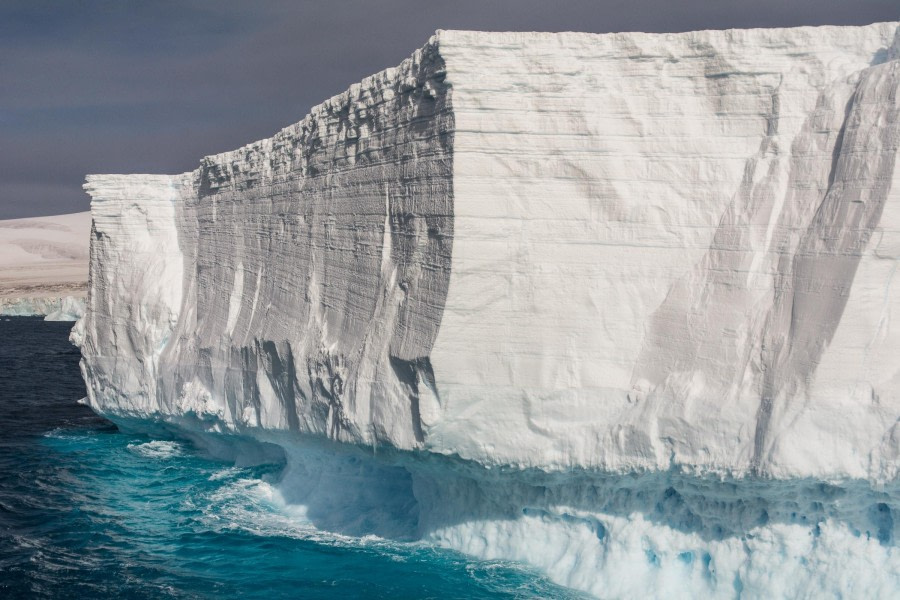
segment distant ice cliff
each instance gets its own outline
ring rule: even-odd
[[[67,296],[63,297],[21,298],[0,298],[0,316],[44,316],[47,321],[75,321],[84,315],[85,307],[84,298]]]

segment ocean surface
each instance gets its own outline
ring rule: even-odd
[[[79,352],[67,341],[71,323],[55,323],[24,317],[0,319],[0,599],[35,598],[371,598],[565,598],[573,595],[524,567],[509,563],[480,561],[426,545],[331,535],[293,518],[272,497],[282,464],[242,468],[208,459],[186,442],[124,433],[77,402],[85,393],[78,367]]]

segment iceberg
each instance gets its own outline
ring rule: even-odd
[[[202,160],[198,169],[179,175],[92,175],[86,178],[93,220],[87,308],[71,335],[80,348],[90,407],[126,427],[172,427],[218,453],[276,452],[287,460],[280,493],[318,526],[347,533],[430,540],[483,557],[517,559],[541,568],[557,581],[602,597],[827,595],[888,596],[900,588],[900,557],[895,545],[900,452],[900,332],[891,327],[900,299],[892,285],[900,254],[900,175],[895,172],[900,134],[900,30],[895,22],[867,26],[711,31],[672,34],[494,33],[442,30],[404,62],[349,87],[273,137]]]

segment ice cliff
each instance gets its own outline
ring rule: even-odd
[[[0,316],[44,316],[47,321],[75,321],[83,315],[85,308],[84,299],[71,296],[63,297],[17,298],[0,298]]]
[[[483,462],[547,468],[660,469],[676,464],[740,473],[894,478],[900,441],[900,329],[891,326],[900,298],[892,287],[900,246],[900,192],[895,173],[900,125],[893,23],[863,27],[616,35],[440,32],[408,61],[356,84],[269,139],[203,160],[197,171],[177,176],[89,176],[94,221],[89,312],[84,325],[84,368],[92,406],[108,414],[199,415],[227,427],[284,429],[363,444],[425,449]]]
[[[891,489],[900,468],[900,331],[891,321],[900,304],[893,281],[900,256],[900,94],[900,37],[896,23],[854,27],[711,31],[677,34],[492,33],[441,31],[411,57],[313,108],[307,117],[266,140],[202,160],[198,169],[178,176],[89,175],[93,220],[87,314],[75,329],[92,408],[121,422],[156,420],[190,431],[238,434],[289,446],[330,440],[406,458],[375,469],[369,494],[402,499],[389,480],[413,496],[419,530],[476,555],[515,557],[545,567],[556,578],[597,594],[642,595],[641,589],[597,584],[596,574],[616,566],[616,551],[579,552],[571,564],[534,556],[512,543],[556,522],[564,542],[547,528],[544,542],[571,548],[625,541],[619,554],[643,557],[646,569],[629,571],[637,579],[691,575],[712,594],[773,593],[772,584],[799,585],[789,571],[754,581],[749,547],[763,545],[785,565],[799,552],[792,526],[826,564],[834,541],[863,563],[874,560],[899,583],[891,492],[858,492],[859,508],[836,507],[825,482],[867,481]],[[711,474],[729,481],[804,480],[816,493],[737,483],[704,483]],[[643,472],[630,497],[590,477]],[[690,499],[705,497],[732,511],[725,528]],[[459,465],[471,485],[441,483],[442,460]],[[490,492],[498,468],[530,491]],[[679,531],[663,541],[647,532],[662,520]],[[410,478],[399,465],[408,459],[426,461]],[[307,455],[293,461],[293,472],[312,472]],[[578,485],[556,478],[576,472]]]

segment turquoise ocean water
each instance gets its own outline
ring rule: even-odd
[[[77,367],[78,353],[67,341],[69,325],[26,318],[0,319],[0,517],[0,598],[439,598],[559,598],[573,595],[524,567],[515,564],[478,561],[456,553],[424,545],[331,535],[306,525],[273,500],[272,491],[283,467],[277,463],[242,469],[206,458],[187,442],[126,434],[75,402],[85,394]]]

